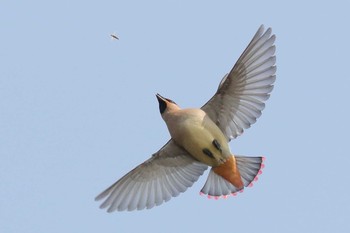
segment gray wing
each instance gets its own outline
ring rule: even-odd
[[[233,139],[242,134],[244,130],[250,127],[260,115],[265,106],[264,102],[268,99],[273,88],[273,84],[276,78],[275,74],[276,70],[275,44],[275,35],[272,35],[272,31],[269,27],[265,32],[262,24],[251,41],[238,60],[229,74],[225,75],[220,84],[216,93],[202,108],[207,114],[219,127],[229,140]]]
[[[106,198],[100,207],[104,209],[108,207],[107,211],[111,212],[116,210],[121,211],[126,210],[131,211],[136,209],[139,210],[146,208],[148,209],[161,204],[180,194],[193,185],[203,173],[207,169],[207,165],[201,163],[194,159],[184,150],[178,146],[171,140],[149,159],[135,168],[95,198],[95,200],[99,200]]]

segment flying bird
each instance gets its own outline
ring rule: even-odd
[[[228,142],[242,134],[244,130],[250,127],[260,115],[265,106],[264,102],[269,98],[276,78],[275,38],[270,27],[265,32],[263,24],[259,29],[230,72],[223,77],[215,94],[202,108],[188,108],[182,109],[173,101],[158,94],[156,95],[159,105],[160,113],[168,128],[171,138],[164,146],[147,160],[132,170],[96,197],[96,200],[104,199],[101,208],[107,208],[108,212],[116,211],[149,209],[165,202],[185,191],[194,184],[207,168],[211,167],[206,183],[200,193],[216,199],[236,194],[256,181],[264,165],[264,157],[260,156],[256,157],[235,155],[230,150]]]

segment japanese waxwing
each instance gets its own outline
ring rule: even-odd
[[[214,96],[201,108],[192,108],[182,109],[173,101],[158,94],[156,96],[158,100],[160,113],[168,128],[171,138],[159,151],[155,153],[147,160],[132,170],[96,197],[96,201],[106,198],[100,207],[107,208],[107,212],[129,210],[127,211],[147,209],[160,205],[183,192],[193,185],[209,166],[211,167],[207,180],[200,193],[216,199],[233,195],[251,185],[262,172],[264,157],[256,157],[233,155],[228,144],[231,140],[242,134],[244,129],[249,128],[261,114],[265,106],[264,102],[269,98],[275,79],[276,66],[275,47],[275,37],[269,27],[265,32],[263,25],[259,29],[230,72],[223,77]]]

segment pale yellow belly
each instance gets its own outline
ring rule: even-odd
[[[220,130],[209,118],[206,117],[201,119],[195,119],[189,118],[182,122],[181,127],[177,127],[177,134],[172,135],[174,140],[187,151],[195,158],[200,161],[210,166],[218,166],[228,158],[231,154],[227,141],[225,137]],[[212,142],[216,139],[216,143]]]

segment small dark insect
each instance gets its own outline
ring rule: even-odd
[[[113,38],[112,39],[120,40],[119,39],[116,35],[113,34],[109,35]]]

